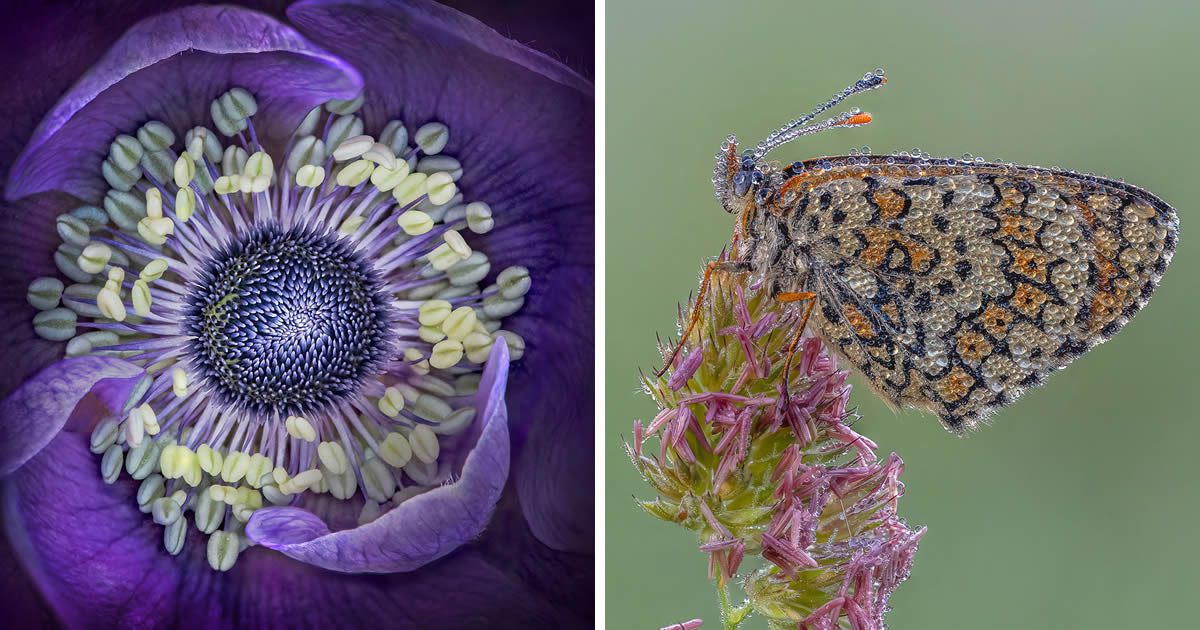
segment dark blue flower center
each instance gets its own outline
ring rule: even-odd
[[[206,265],[189,296],[188,323],[193,363],[227,403],[268,414],[301,414],[338,402],[355,391],[366,378],[381,367],[390,347],[388,302],[370,265],[354,252],[350,244],[333,233],[318,233],[305,228],[264,227],[255,230],[215,255]]]

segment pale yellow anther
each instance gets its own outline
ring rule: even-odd
[[[296,178],[297,184],[303,187],[311,188],[315,188],[321,185],[324,181],[326,175],[325,170],[322,166],[310,165],[304,165],[297,171]]]
[[[421,360],[424,356],[420,351],[415,348],[410,347],[405,350],[404,355],[404,359],[409,362],[413,362]]]
[[[391,169],[395,168],[397,161],[395,156],[387,145],[380,143],[374,143],[362,156],[363,159],[369,160],[381,166]]]
[[[233,487],[220,485],[211,485],[208,490],[208,495],[211,500],[224,503],[227,495],[232,491],[236,492]]]
[[[224,458],[220,452],[207,445],[202,445],[197,448],[196,453],[199,465],[204,472],[215,477],[220,475],[222,471]]]
[[[189,186],[195,175],[195,163],[191,155],[185,152],[175,162],[173,173],[175,186],[182,189]],[[203,139],[200,138],[201,150],[203,145]],[[198,138],[193,138],[194,142]]]
[[[412,450],[408,440],[401,434],[394,432],[389,432],[379,447],[379,456],[388,464],[396,468],[400,468],[407,464],[412,456]]]
[[[246,480],[249,485],[254,488],[261,488],[264,480],[269,476],[272,471],[273,467],[271,460],[261,453],[256,453],[250,457],[246,473]]]
[[[238,191],[247,194],[252,193],[255,186],[255,177],[247,175],[241,175],[238,181],[239,185]]]
[[[468,228],[473,232],[480,234],[489,232],[494,226],[494,221],[490,207],[488,204],[481,202],[473,202],[466,205],[466,219],[468,224]]]
[[[250,155],[247,159],[242,171],[244,177],[256,178],[265,175],[269,179],[274,173],[274,168],[273,159],[265,152],[259,151]]]
[[[353,137],[348,138],[339,144],[333,151],[333,157],[335,161],[342,162],[348,161],[362,156],[370,150],[375,142],[371,136],[367,135],[358,135]]]
[[[198,461],[194,454],[189,450],[190,457],[188,459],[186,468],[182,471],[181,479],[190,486],[198,486],[203,478],[203,474]]]
[[[200,472],[200,466],[195,453],[186,446],[178,445],[168,445],[163,450],[160,456],[160,466],[163,476],[169,478],[182,478],[191,485],[197,485],[188,479],[196,477],[192,472],[194,467],[196,475]]]
[[[148,282],[152,282],[160,279],[167,269],[168,265],[166,260],[161,258],[150,261],[139,274],[139,278]]]
[[[181,368],[176,367],[172,371],[172,389],[174,394],[178,397],[183,397],[187,396],[189,383],[187,373]]]
[[[523,337],[516,333],[505,330],[499,330],[493,334],[493,339],[502,338],[504,339],[509,350],[510,360],[515,361],[521,359],[525,350],[525,341]]]
[[[250,455],[244,452],[234,451],[225,456],[222,467],[221,476],[226,482],[235,484],[243,478],[248,470],[250,462]]]
[[[160,432],[161,428],[157,420],[156,413],[149,403],[144,403],[130,411],[130,416],[136,414],[140,416],[140,420],[144,427],[147,434],[152,435],[156,435]]]
[[[295,438],[309,442],[313,442],[316,438],[316,434],[315,430],[309,421],[302,417],[296,416],[289,416],[285,422],[285,427],[289,435]]]
[[[146,214],[148,218],[159,218],[163,216],[163,208],[161,191],[157,188],[150,188],[145,192],[146,210]]]
[[[322,464],[333,474],[341,475],[346,471],[348,464],[347,456],[341,444],[336,442],[322,442],[318,445],[317,454]]]
[[[149,316],[152,299],[148,285],[144,280],[139,279],[134,281],[131,293],[131,300],[135,311],[139,316]]]
[[[375,164],[362,158],[346,165],[337,173],[336,180],[338,185],[346,187],[354,187],[368,180],[375,168]]]
[[[402,394],[396,387],[386,387],[384,396],[378,400],[378,407],[382,413],[389,417],[397,417],[404,406],[405,402]]]
[[[412,449],[413,454],[418,460],[428,464],[436,462],[440,449],[438,439],[436,435],[429,426],[422,424],[418,424],[408,436],[408,440]]]
[[[464,259],[471,255],[472,250],[458,231],[453,229],[447,230],[443,237],[444,240],[454,252]]]
[[[288,480],[288,476],[287,472],[284,467],[280,466],[276,466],[272,471],[272,476],[276,483],[277,484],[281,484]]]
[[[448,142],[449,132],[448,128],[445,124],[438,122],[432,122],[422,125],[413,135],[413,140],[420,147],[422,151],[429,155],[434,155],[440,153],[444,148]]]
[[[426,193],[426,184],[428,177],[425,173],[409,173],[392,191],[393,196],[399,205],[403,207],[415,201]]]
[[[438,369],[445,369],[454,366],[462,358],[464,351],[462,343],[460,341],[452,339],[448,339],[437,343],[433,346],[432,353],[429,360],[431,366]]]
[[[403,181],[410,174],[410,169],[407,162],[399,161],[392,167],[387,167],[381,164],[376,166],[371,175],[370,181],[374,185],[382,192],[387,192],[391,191]]]
[[[309,469],[299,473],[288,482],[291,486],[299,490],[311,488],[320,482],[323,478],[322,473],[319,469]]]
[[[187,143],[186,152],[192,159],[194,168],[194,161],[201,159],[204,155],[205,142],[207,138],[207,130],[201,127],[197,127],[193,132],[194,134]]]
[[[346,218],[339,227],[339,233],[346,236],[350,236],[365,222],[366,217],[359,215],[355,215]]]
[[[441,205],[445,204],[451,200],[457,192],[457,187],[449,173],[442,172],[438,172],[429,176],[426,184],[427,192],[430,202],[436,205]]]
[[[76,262],[80,269],[90,274],[100,273],[111,259],[112,251],[108,245],[103,243],[89,243],[82,251],[79,255]]]
[[[433,250],[427,257],[433,269],[440,271],[444,271],[464,258],[454,251],[448,243],[443,243]]]
[[[461,341],[473,330],[477,320],[477,316],[473,308],[469,306],[462,306],[453,310],[445,319],[441,324],[442,329],[450,339]]]
[[[140,414],[130,414],[125,423],[125,431],[126,443],[132,448],[136,448],[141,445],[145,434],[145,428]]]
[[[254,177],[250,181],[249,192],[256,193],[261,193],[267,191],[270,185],[271,179],[271,175],[259,175]],[[243,177],[243,183],[247,178]]]
[[[439,327],[423,326],[418,327],[418,337],[423,341],[430,344],[434,344],[446,338],[446,333],[442,331]]]
[[[490,354],[490,350],[493,344],[493,340],[489,333],[472,330],[463,340],[463,344],[469,361],[479,364],[484,363]]]
[[[236,562],[240,549],[238,533],[222,530],[213,532],[209,538],[206,549],[206,556],[211,569],[218,571],[228,571]]]
[[[407,235],[415,236],[427,233],[433,228],[434,223],[431,218],[427,213],[416,210],[409,210],[397,216],[397,222]]]
[[[195,192],[191,187],[182,187],[177,192],[175,202],[175,214],[180,221],[186,223],[194,213],[196,205]]]
[[[214,184],[214,191],[220,194],[231,194],[237,192],[241,187],[240,176],[235,174],[218,177]]]
[[[123,302],[117,292],[106,287],[97,294],[97,306],[103,317],[120,322],[126,318],[127,312]]]
[[[174,223],[169,217],[147,217],[140,220],[137,225],[138,233],[148,242],[155,245],[163,245],[166,240],[166,236],[174,232]]]
[[[418,320],[421,325],[426,326],[436,326],[440,324],[450,315],[452,308],[451,304],[448,300],[433,299],[423,302],[418,310]]]

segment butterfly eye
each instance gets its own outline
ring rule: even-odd
[[[752,180],[748,171],[738,171],[733,178],[735,196],[740,197],[746,195],[751,186]]]

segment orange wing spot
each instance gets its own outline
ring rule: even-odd
[[[935,387],[941,395],[944,401],[949,402],[954,402],[966,396],[970,389],[975,384],[975,379],[960,367],[955,367],[948,375],[935,383]]]
[[[859,254],[861,260],[865,263],[872,267],[880,267],[884,262],[888,243],[897,235],[894,231],[878,229],[879,228],[868,228],[862,232],[867,241],[867,245]]]
[[[1024,249],[1018,250],[1014,247],[1010,246],[1010,250],[1013,254],[1015,271],[1029,278],[1041,283],[1045,283],[1047,279],[1047,257],[1043,254],[1033,249]]]
[[[1014,239],[1029,243],[1034,243],[1037,229],[1041,226],[1042,221],[1033,217],[1009,214],[1002,214],[1000,217],[1000,229],[1001,233]]]
[[[1092,210],[1088,205],[1081,202],[1077,199],[1074,200],[1075,205],[1079,208],[1084,219],[1094,228],[1096,225],[1096,218]]]
[[[1002,339],[1006,336],[1009,326],[1015,317],[1008,311],[996,305],[991,305],[980,316],[980,321],[988,333],[993,337],[997,339]]]
[[[1012,303],[1015,308],[1031,318],[1036,317],[1042,306],[1048,299],[1048,295],[1044,292],[1028,284],[1022,283],[1017,288],[1012,298]]]
[[[849,324],[854,330],[859,337],[869,339],[874,337],[875,333],[868,319],[852,305],[846,304],[842,307],[843,312]]]
[[[1113,279],[1119,274],[1119,270],[1108,259],[1101,255],[1097,254],[1098,278],[1097,284],[1099,288],[1106,289],[1110,286]]]
[[[1092,319],[1090,327],[1093,331],[1101,329],[1116,318],[1126,304],[1128,297],[1128,293],[1121,289],[1116,289],[1111,292],[1105,291],[1098,291],[1093,301],[1091,308]]]
[[[879,206],[881,218],[888,219],[893,219],[898,217],[903,212],[906,202],[904,196],[891,189],[884,189],[876,192],[873,198],[875,204]]]
[[[958,354],[971,365],[978,365],[992,352],[993,346],[983,335],[975,332],[967,332],[960,335],[957,344]]]
[[[900,313],[898,307],[893,303],[890,302],[885,304],[881,307],[881,311],[895,324],[900,324]]]

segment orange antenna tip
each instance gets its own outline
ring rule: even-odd
[[[848,126],[850,126],[866,124],[872,121],[872,117],[869,113],[863,112],[850,117],[838,124]]]

